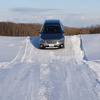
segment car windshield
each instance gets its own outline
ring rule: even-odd
[[[42,29],[42,33],[47,34],[51,34],[62,33],[61,27],[59,25],[55,26],[57,25],[53,26],[44,26],[43,31]]]

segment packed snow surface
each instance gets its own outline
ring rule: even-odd
[[[25,38],[17,37],[0,37],[0,100],[100,100],[100,45],[99,47],[100,39],[100,35],[79,35],[77,36],[66,36],[65,39],[65,48],[63,49],[52,49],[40,50],[39,47],[39,37],[23,37]],[[94,45],[95,47],[92,46]]]

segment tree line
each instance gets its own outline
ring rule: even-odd
[[[39,36],[39,32],[38,32],[41,28],[42,24],[34,23],[35,24],[20,23],[5,22],[0,22],[0,36]],[[94,25],[96,26],[92,26],[84,28],[76,28],[66,27],[65,25],[65,35],[71,35],[86,34],[95,34],[100,33],[100,25]]]
[[[0,35],[3,36],[37,36],[38,34],[38,29],[42,28],[41,27],[41,24],[31,24],[19,23],[5,22],[0,22]]]

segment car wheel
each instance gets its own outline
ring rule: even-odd
[[[64,44],[61,44],[59,48],[64,48],[65,47]]]
[[[39,48],[41,49],[45,49],[44,45],[40,44]]]

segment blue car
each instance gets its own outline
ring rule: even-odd
[[[60,48],[64,48],[65,44],[64,43],[65,40],[64,33],[65,32],[64,27],[60,21],[61,20],[46,20],[42,26],[40,32],[39,30],[40,34],[39,47],[41,49],[43,49],[48,47],[53,48],[55,47]]]

